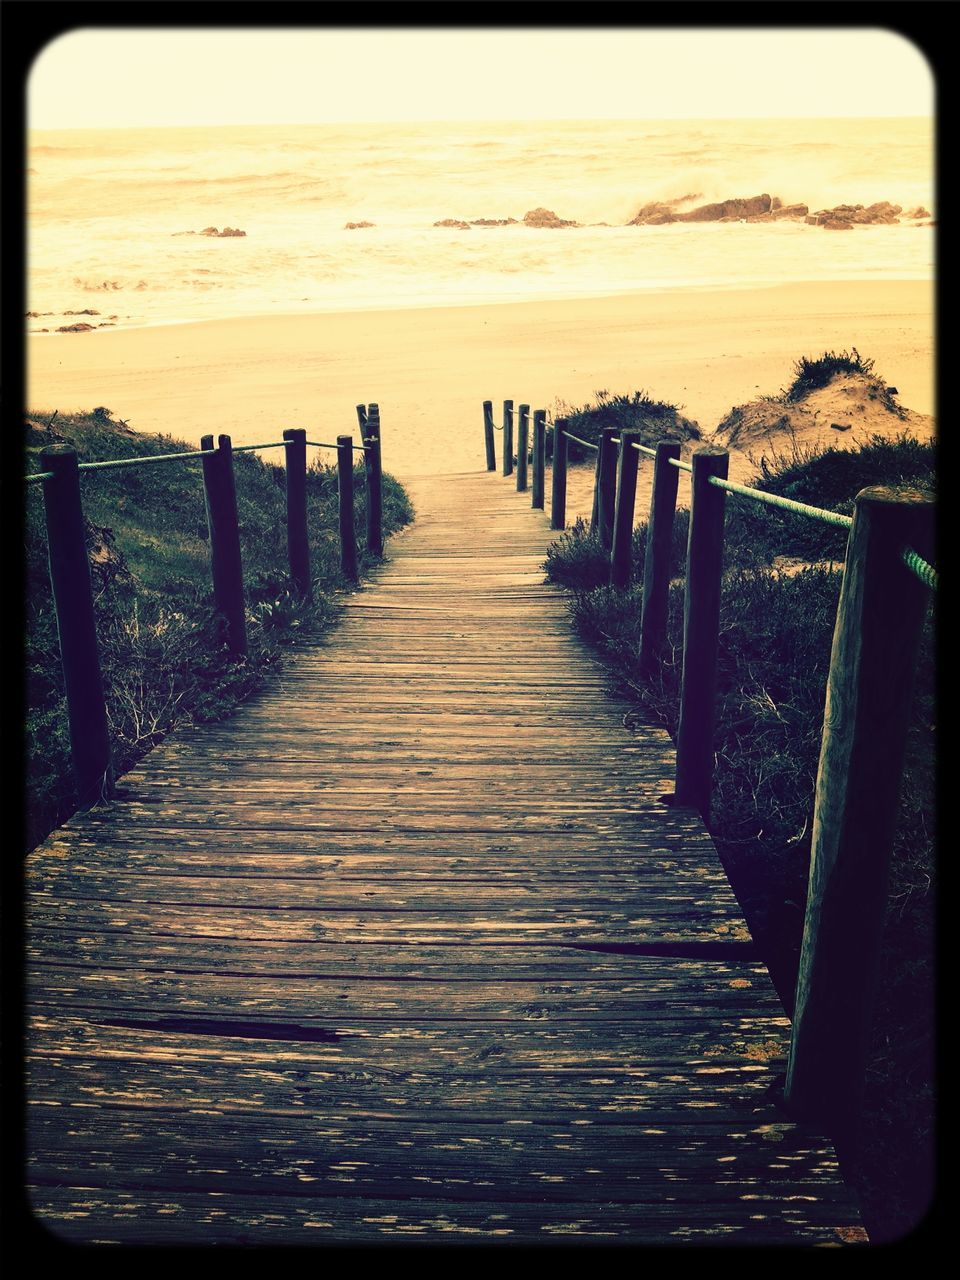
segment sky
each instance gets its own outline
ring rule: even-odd
[[[38,129],[250,124],[309,124],[375,121],[933,116],[935,82],[923,54],[904,36],[881,27],[776,29],[551,28],[361,29],[325,28],[124,28],[71,30],[50,43],[38,56],[28,77],[27,127]]]

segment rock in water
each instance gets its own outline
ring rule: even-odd
[[[536,228],[578,226],[576,222],[562,219],[554,212],[543,207],[539,207],[526,213],[523,219],[524,224]]]

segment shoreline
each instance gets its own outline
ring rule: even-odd
[[[707,436],[732,406],[778,392],[789,381],[797,358],[855,346],[898,391],[901,403],[921,413],[934,413],[934,283],[909,279],[889,281],[812,281],[756,287],[688,287],[568,299],[269,315],[26,337],[28,410],[72,412],[105,405],[137,431],[167,433],[190,442],[209,432],[230,434],[237,445],[276,439],[284,427],[303,426],[325,438],[357,432],[356,403],[379,401],[384,429],[384,466],[398,476],[484,468],[480,403],[511,398],[538,407],[589,402],[598,389],[630,394],[636,390],[679,404]]]

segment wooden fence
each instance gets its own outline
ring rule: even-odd
[[[677,441],[663,441],[649,449],[634,432],[604,430],[598,443],[577,437],[561,417],[554,424],[551,528],[564,529],[569,440],[597,453],[591,528],[609,554],[610,585],[624,589],[630,582],[638,462],[646,454],[653,462],[653,478],[644,563],[639,661],[647,677],[655,672],[666,642],[670,565],[679,470],[691,472],[691,500],[684,589],[683,656],[673,804],[697,809],[708,820],[713,776],[716,685],[726,497],[728,493],[850,528],[825,697],[825,711],[815,795],[809,887],[784,1102],[794,1116],[839,1126],[859,1111],[877,981],[891,857],[917,656],[931,589],[938,587],[937,573],[926,559],[933,549],[934,503],[930,495],[907,489],[870,487],[857,494],[852,518],[728,481],[728,452],[708,445],[698,448],[687,463]],[[488,470],[494,470],[492,403],[483,405]],[[542,468],[543,448],[534,452],[534,476]]]
[[[247,655],[246,614],[233,459],[235,453],[283,447],[285,461],[287,542],[290,579],[303,598],[312,599],[307,504],[306,447],[337,450],[338,502],[341,571],[348,581],[358,581],[358,555],[355,531],[354,452],[363,452],[366,499],[366,548],[377,557],[383,554],[381,437],[378,405],[356,406],[364,444],[355,447],[351,435],[339,435],[335,444],[307,440],[306,429],[285,429],[282,441],[234,447],[228,435],[202,437],[200,450],[82,463],[73,445],[55,444],[40,452],[41,472],[25,477],[28,483],[42,484],[51,580],[63,668],[73,766],[80,807],[88,807],[113,794],[113,765],[99,653],[81,490],[81,472],[200,460],[209,537],[214,604],[225,620],[226,644],[238,659]]]

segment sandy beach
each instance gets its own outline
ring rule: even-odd
[[[835,281],[728,290],[688,289],[599,298],[477,306],[247,318],[123,330],[30,336],[27,347],[28,407],[36,412],[88,410],[102,404],[137,430],[168,433],[194,443],[205,433],[229,433],[237,445],[277,439],[283,427],[304,426],[315,440],[357,431],[356,403],[380,402],[386,467],[396,475],[468,471],[484,466],[481,403],[506,399],[552,410],[558,399],[574,405],[590,401],[597,389],[628,393],[638,390],[681,405],[707,436],[731,407],[778,391],[789,382],[796,358],[854,346],[898,392],[901,403],[922,413],[934,413],[934,298],[932,284],[922,281]]]

